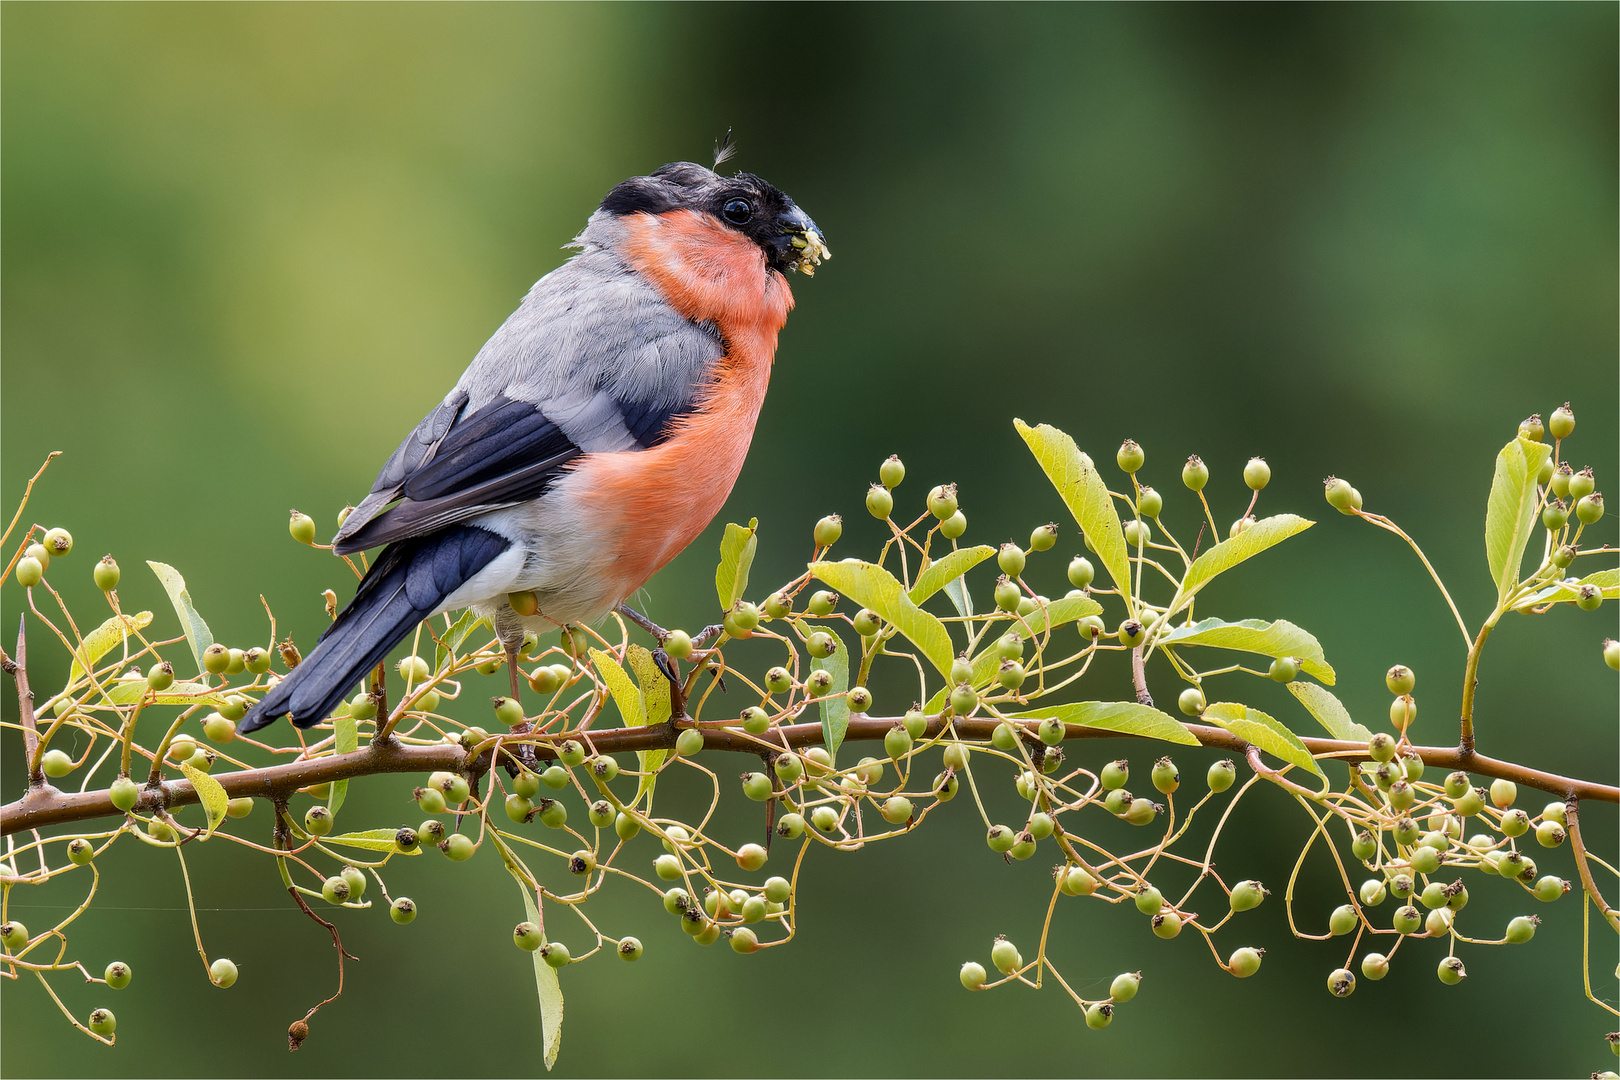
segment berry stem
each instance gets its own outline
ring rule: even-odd
[[[1586,850],[1582,839],[1579,822],[1579,799],[1573,795],[1568,795],[1565,802],[1566,823],[1565,829],[1573,851],[1579,876],[1583,887],[1613,930],[1620,932],[1620,914],[1611,908],[1600,892],[1592,875]]]

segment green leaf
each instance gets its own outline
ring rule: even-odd
[[[1014,424],[1069,510],[1116,585],[1128,595],[1131,587],[1127,549],[1122,528],[1112,497],[1089,456],[1080,451],[1072,438],[1056,428],[1043,424],[1032,429],[1016,418]]]
[[[639,685],[644,711],[643,722],[650,727],[665,723],[670,719],[672,711],[671,689],[668,679],[657,665],[650,651],[638,644],[630,644],[627,650],[627,661]],[[637,750],[638,769],[645,774],[641,777],[635,802],[639,802],[645,794],[647,801],[645,810],[651,812],[653,791],[657,778],[656,773],[668,756],[668,749]]]
[[[173,567],[160,562],[148,561],[148,565],[164,587],[178,616],[186,638],[198,667],[199,674],[203,674],[202,653],[215,642],[206,623],[194,607],[187,591],[183,577]]]
[[[150,624],[153,616],[148,610],[134,615],[116,615],[109,618],[84,638],[81,646],[74,656],[64,694],[86,676],[87,669],[93,670],[98,661],[113,649],[119,647],[128,636]]]
[[[203,839],[211,837],[219,823],[225,818],[229,797],[220,783],[210,775],[195,768],[187,762],[181,762],[180,768],[197,793],[206,813],[207,825]]]
[[[1578,600],[1581,587],[1589,585],[1598,588],[1604,600],[1620,599],[1620,569],[1612,568],[1598,571],[1578,580],[1572,578],[1555,582],[1518,601],[1514,609],[1526,613],[1530,609],[1550,603],[1573,603]]]
[[[970,617],[974,614],[972,604],[971,595],[966,586],[965,577],[958,577],[946,583],[943,589],[959,616]]]
[[[400,851],[396,849],[395,838],[397,830],[388,828],[378,828],[369,830],[326,836],[318,839],[320,845],[336,845],[383,853],[391,853],[408,856],[416,856],[421,854],[420,846],[408,851]]]
[[[935,616],[918,608],[906,594],[900,582],[882,567],[854,560],[840,562],[821,562],[810,564],[809,569],[814,576],[877,614],[901,633],[943,674],[949,673],[953,655],[949,633]]]
[[[1263,751],[1283,761],[1307,770],[1320,777],[1322,774],[1315,760],[1296,735],[1269,715],[1239,703],[1217,703],[1206,706],[1201,718],[1221,727]]]
[[[1370,741],[1373,732],[1353,720],[1337,697],[1321,686],[1301,681],[1292,681],[1286,686],[1301,703],[1335,739],[1358,742]]]
[[[435,672],[442,672],[448,669],[468,635],[484,620],[469,608],[454,622],[441,638],[441,642],[436,649]]]
[[[215,708],[225,705],[227,694],[216,688],[211,688],[200,682],[176,682],[164,691],[151,694],[150,705],[205,705]],[[148,692],[148,684],[143,680],[117,683],[107,691],[107,698],[114,705],[132,705],[140,701]]]
[[[1089,615],[1101,614],[1102,608],[1098,602],[1087,596],[1071,596],[1057,599],[1023,617],[1022,622],[1015,618],[1012,628],[1028,639],[1032,635],[1041,634],[1049,628],[1055,629]]]
[[[1230,623],[1214,618],[1208,618],[1192,624],[1178,627],[1156,640],[1162,646],[1194,645],[1215,647],[1256,653],[1274,658],[1291,657],[1298,659],[1302,669],[1328,685],[1335,684],[1335,672],[1326,662],[1319,642],[1308,632],[1284,619],[1269,623],[1253,619]]]
[[[560,1051],[560,1040],[564,1009],[564,1002],[556,969],[545,961],[538,949],[531,954],[534,967],[541,1016],[543,1060],[548,1072],[552,1069]],[[523,897],[529,921],[542,925],[532,889],[509,863],[508,867],[516,879]]]
[[[727,523],[720,547],[721,557],[715,579],[718,597],[723,610],[729,611],[745,594],[757,544],[757,519],[751,519],[748,527]]]
[[[1184,577],[1172,610],[1194,595],[1213,578],[1282,541],[1312,526],[1313,522],[1288,513],[1262,519],[1236,537],[1221,541],[1194,561]]]
[[[1185,745],[1199,746],[1199,741],[1182,723],[1160,710],[1133,702],[1081,702],[1046,706],[1023,712],[1007,714],[1012,718],[1034,720],[1056,718],[1065,723]]]
[[[1542,465],[1552,451],[1548,445],[1516,436],[1498,453],[1487,505],[1485,539],[1488,566],[1498,589],[1498,605],[1502,603],[1517,583],[1524,549],[1537,522],[1535,510],[1538,499],[1536,480]]]
[[[826,659],[811,658],[811,671],[826,670],[832,674],[832,683],[827,696],[820,703],[820,713],[825,745],[829,753],[834,759],[847,731],[850,715],[850,709],[847,698],[842,696],[848,688],[848,658],[846,646],[831,627],[806,625],[802,628],[806,636],[817,631],[824,631],[838,640],[838,648]]]
[[[333,717],[334,737],[334,748],[337,753],[349,753],[358,749],[358,739],[357,722],[345,709]],[[348,785],[348,779],[341,779],[333,782],[329,798],[328,808],[335,816],[345,799]]]
[[[612,654],[592,647],[589,652],[593,665],[607,687],[622,716],[625,726],[646,726],[646,713],[641,692]]]
[[[913,604],[919,605],[995,553],[996,548],[986,545],[955,550],[925,566],[918,575],[908,595]]]

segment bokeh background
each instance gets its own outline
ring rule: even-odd
[[[1326,511],[1319,478],[1338,472],[1419,538],[1474,622],[1493,599],[1479,533],[1493,455],[1523,416],[1572,400],[1581,424],[1567,456],[1611,488],[1616,466],[1617,9],[1612,5],[976,6],[9,5],[0,8],[4,367],[0,473],[7,516],[46,451],[62,449],[29,516],[72,529],[79,548],[51,579],[81,611],[95,612],[90,562],[110,550],[124,566],[124,605],[174,621],[144,559],[173,562],[221,639],[264,642],[261,592],[306,649],[323,623],[319,589],[349,590],[336,563],[287,539],[288,506],[314,513],[324,531],[568,241],[612,183],[738,135],[738,165],[779,183],[822,223],[836,259],[797,292],[753,452],[724,516],[763,520],[757,584],[797,572],[816,516],[845,512],[849,555],[878,536],[860,501],[883,456],[905,456],[907,510],[936,482],[957,480],[978,542],[1016,538],[1063,512],[1011,429],[1012,416],[1060,424],[1105,461],[1124,436],[1139,440],[1182,533],[1193,519],[1176,476],[1187,453],[1206,457],[1218,514],[1240,513],[1242,462],[1262,453],[1275,471],[1260,508],[1318,516],[1318,527],[1213,589],[1204,613],[1292,619],[1320,636],[1352,712],[1375,725],[1388,702],[1380,674],[1397,660],[1418,670],[1422,737],[1446,741],[1461,682],[1457,634],[1413,557],[1392,538]],[[649,946],[635,968],[606,959],[569,970],[562,1074],[1583,1074],[1613,1064],[1600,1038],[1614,1023],[1581,998],[1577,902],[1546,906],[1479,882],[1468,916],[1482,936],[1531,906],[1548,919],[1532,946],[1463,950],[1471,978],[1457,989],[1437,984],[1433,946],[1414,946],[1388,979],[1338,1003],[1322,987],[1346,943],[1290,943],[1280,894],[1307,823],[1292,802],[1260,790],[1235,818],[1218,865],[1271,883],[1275,898],[1218,939],[1271,948],[1261,976],[1239,983],[1215,968],[1195,935],[1161,943],[1134,913],[1076,902],[1059,917],[1052,953],[1080,991],[1099,994],[1116,971],[1145,969],[1144,991],[1105,1034],[1090,1033],[1060,990],[963,994],[954,972],[1007,932],[1032,952],[1048,892],[1042,858],[1010,867],[987,852],[967,799],[908,842],[807,862],[799,942],[752,958],[692,947],[646,894],[609,887],[595,917]],[[413,860],[392,877],[424,910],[412,927],[344,914],[349,986],[295,1056],[282,1033],[334,980],[326,935],[289,908],[269,863],[216,843],[191,858],[205,938],[244,973],[229,993],[208,985],[191,946],[177,866],[126,843],[103,862],[102,902],[76,926],[74,955],[135,966],[124,993],[55,980],[75,1013],[108,1004],[122,1019],[113,1051],[72,1034],[34,983],[5,984],[0,1069],[7,1075],[504,1075],[542,1072],[529,960],[506,943],[520,908],[498,860]],[[1617,625],[1609,607],[1505,622],[1491,642],[1480,695],[1480,744],[1490,753],[1615,782],[1617,689],[1597,646]],[[715,528],[648,587],[653,617],[693,627],[712,618]],[[415,819],[402,781],[360,783],[344,815],[354,827]],[[1333,896],[1319,853],[1299,891],[1305,925],[1322,927]],[[1231,686],[1308,730],[1311,721],[1266,686]],[[1615,854],[1614,808],[1592,808],[1593,850]],[[1031,569],[1056,594],[1074,537]],[[64,667],[35,630],[38,683],[59,686]],[[760,828],[751,803],[721,817],[734,841]],[[19,793],[18,741],[5,733],[4,797]],[[1613,938],[1602,938],[1593,974],[1612,1001]],[[74,903],[74,884],[13,899],[20,906]],[[1087,696],[1125,693],[1123,670],[1097,672]],[[1089,756],[1152,758],[1143,746],[1092,743]],[[0,626],[15,626],[22,594],[0,590]],[[1177,755],[1195,789],[1212,754]],[[65,908],[12,909],[39,925]],[[1573,879],[1565,850],[1541,862]]]

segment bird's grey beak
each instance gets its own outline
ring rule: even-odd
[[[812,277],[822,260],[830,260],[831,254],[815,222],[796,206],[791,206],[777,218],[782,233],[773,243],[779,268],[796,270]]]

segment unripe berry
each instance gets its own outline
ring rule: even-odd
[[[996,584],[993,595],[997,607],[1002,611],[1011,613],[1018,610],[1020,602],[1023,598],[1023,594],[1018,585],[1012,582],[1003,575]]]
[[[912,739],[903,726],[897,725],[889,730],[884,736],[884,745],[885,751],[889,756],[897,761],[908,753],[913,745]]]
[[[1536,827],[1536,839],[1541,846],[1551,848],[1559,846],[1563,843],[1566,837],[1566,832],[1564,827],[1555,821],[1544,821]]]
[[[754,801],[764,801],[770,798],[772,790],[771,782],[768,776],[761,772],[749,772],[742,776],[743,789],[745,796]]]
[[[1387,895],[1387,889],[1383,881],[1373,878],[1368,878],[1361,886],[1358,894],[1362,904],[1371,907],[1381,906]]]
[[[1206,779],[1208,787],[1212,792],[1219,793],[1223,792],[1232,786],[1236,778],[1235,766],[1231,760],[1224,759],[1211,765],[1208,771]]]
[[[330,833],[334,825],[334,817],[328,807],[318,805],[310,808],[304,819],[305,830],[312,836],[325,836]]]
[[[880,484],[875,484],[870,487],[866,497],[866,506],[870,514],[879,520],[886,520],[892,511],[894,502],[893,497],[889,490]]]
[[[89,1014],[87,1025],[94,1034],[105,1037],[112,1036],[116,1029],[117,1022],[115,1016],[110,1010],[103,1008],[97,1008]]]
[[[606,828],[613,823],[616,812],[612,804],[605,799],[595,801],[588,806],[587,811],[588,820],[595,828]]]
[[[111,801],[115,808],[122,812],[128,812],[134,808],[139,798],[139,787],[134,780],[126,776],[121,776],[113,781],[109,793]]]
[[[1233,522],[1229,529],[1228,538],[1234,538],[1246,531],[1256,523],[1256,519],[1251,515],[1245,515],[1245,516]]]
[[[1026,564],[1026,557],[1024,551],[1015,544],[1010,542],[1001,545],[997,557],[998,564],[1003,573],[1012,578],[1019,577]]]
[[[238,968],[231,960],[224,958],[218,958],[210,965],[209,976],[212,983],[221,988],[230,988],[238,979]]]
[[[1129,772],[1129,763],[1124,758],[1107,763],[1101,771],[1099,777],[1102,788],[1110,791],[1122,788],[1128,782]]]
[[[549,942],[540,947],[539,954],[548,965],[554,968],[561,968],[571,962],[571,956],[566,946],[560,942]]]
[[[1356,985],[1356,978],[1348,969],[1340,968],[1330,973],[1327,982],[1328,991],[1334,996],[1340,998],[1348,997],[1354,992]]]
[[[1359,918],[1354,907],[1347,904],[1336,908],[1330,916],[1329,925],[1330,933],[1336,936],[1342,936],[1354,930],[1359,923]]]
[[[1142,623],[1134,619],[1128,619],[1121,623],[1117,631],[1117,639],[1125,646],[1134,648],[1142,643],[1145,638],[1146,630]]]
[[[1135,826],[1142,826],[1150,824],[1155,818],[1159,809],[1150,800],[1143,798],[1138,798],[1131,801],[1124,815],[1126,821]]]
[[[1007,825],[991,825],[987,833],[987,843],[991,850],[1001,854],[1010,851],[1017,842],[1017,836]]]
[[[1163,503],[1162,497],[1151,487],[1143,487],[1139,493],[1138,510],[1142,517],[1156,520],[1162,511]]]
[[[1550,902],[1558,899],[1573,888],[1569,882],[1561,879],[1554,875],[1548,875],[1538,879],[1532,888],[1532,892],[1539,901]]]
[[[1376,841],[1370,832],[1363,830],[1356,835],[1352,842],[1352,853],[1357,859],[1365,861],[1371,857],[1376,849]]]
[[[978,695],[968,683],[961,683],[954,688],[949,697],[949,704],[953,713],[958,716],[966,716],[972,713],[978,706]]]
[[[1444,794],[1449,798],[1456,799],[1468,793],[1471,789],[1468,774],[1459,770],[1448,774],[1443,785]]]
[[[1233,952],[1228,962],[1228,968],[1233,975],[1239,978],[1246,978],[1251,976],[1259,970],[1264,950],[1247,947],[1242,947]]]
[[[1560,499],[1567,499],[1569,495],[1569,485],[1574,474],[1572,469],[1567,462],[1558,462],[1547,484],[1548,489],[1552,495]]]
[[[1201,458],[1196,455],[1190,455],[1187,460],[1181,474],[1184,485],[1189,489],[1195,492],[1201,491],[1207,483],[1209,478],[1209,470]]]
[[[1360,964],[1362,975],[1372,981],[1382,980],[1388,973],[1390,968],[1389,960],[1383,953],[1368,953]]]
[[[1600,520],[1604,513],[1604,502],[1602,494],[1594,492],[1581,498],[1576,502],[1575,509],[1576,518],[1583,524],[1590,525]]]
[[[1268,671],[1268,677],[1274,681],[1281,683],[1291,682],[1297,679],[1299,672],[1298,661],[1290,657],[1278,657],[1273,660]]]
[[[963,964],[959,974],[959,979],[963,987],[971,991],[980,989],[987,983],[987,972],[983,966],[975,962],[970,961]]]
[[[1515,917],[1510,921],[1505,934],[1505,938],[1508,944],[1521,944],[1529,941],[1534,935],[1541,920],[1537,915]]]
[[[289,532],[294,540],[305,545],[313,544],[316,538],[316,527],[312,517],[295,510],[290,513]]]
[[[1162,757],[1155,762],[1151,772],[1151,779],[1155,788],[1162,793],[1171,794],[1179,788],[1179,773],[1170,757]]]
[[[1437,972],[1439,980],[1445,985],[1455,985],[1461,982],[1466,976],[1465,966],[1461,960],[1451,955],[1439,962]]]
[[[120,579],[121,574],[120,567],[109,553],[94,565],[93,572],[93,578],[96,586],[104,592],[110,591],[116,587]]]
[[[1023,966],[1022,958],[1017,948],[1003,936],[998,936],[993,943],[991,953],[992,964],[1004,974],[1010,974]]]
[[[1068,579],[1076,588],[1085,589],[1094,580],[1095,572],[1094,568],[1090,561],[1082,556],[1075,556],[1070,562],[1067,573]]]
[[[445,851],[447,856],[453,861],[465,861],[471,858],[476,852],[476,846],[473,840],[464,834],[457,833],[447,837]]]
[[[806,647],[811,656],[819,659],[831,656],[837,649],[838,643],[836,638],[824,631],[815,631],[806,639]]]
[[[1178,936],[1182,926],[1182,921],[1179,915],[1172,912],[1166,912],[1154,916],[1151,921],[1152,929],[1155,935],[1167,940]]]
[[[520,824],[525,822],[533,808],[532,802],[522,795],[514,793],[505,797],[504,804],[505,812],[510,820]]]
[[[1560,500],[1555,498],[1549,500],[1543,508],[1542,521],[1544,527],[1551,531],[1556,532],[1566,524],[1570,513],[1569,508]]]
[[[586,762],[586,766],[597,780],[606,783],[617,777],[620,767],[616,758],[606,754],[593,757]]]
[[[819,669],[811,672],[806,681],[806,689],[811,697],[821,697],[826,695],[831,691],[833,680],[832,672],[825,669]]]
[[[1243,472],[1243,476],[1245,483],[1251,490],[1258,491],[1267,486],[1271,477],[1271,471],[1269,466],[1263,458],[1253,457],[1246,465]]]
[[[739,867],[746,871],[751,872],[757,871],[766,863],[768,856],[765,848],[756,843],[747,843],[740,847],[736,858]]]
[[[1552,551],[1550,559],[1553,566],[1560,569],[1564,569],[1568,567],[1576,556],[1577,551],[1574,546],[1566,544]]]
[[[1404,733],[1411,724],[1415,721],[1416,711],[1415,699],[1410,695],[1403,695],[1394,699],[1389,710],[1390,722],[1397,730]]]
[[[1392,926],[1399,933],[1405,935],[1416,933],[1418,929],[1422,926],[1423,918],[1419,910],[1411,905],[1407,905],[1397,909],[1392,920]]]
[[[902,796],[894,796],[889,798],[882,804],[880,812],[885,821],[891,824],[900,825],[909,821],[913,813],[913,806],[909,799]]]
[[[831,806],[823,805],[815,808],[811,813],[811,822],[820,832],[830,833],[838,827],[839,813]]]
[[[63,751],[58,749],[49,749],[41,756],[41,767],[46,776],[53,778],[59,778],[65,776],[74,769],[75,763],[71,757]]]
[[[1593,469],[1589,466],[1571,476],[1568,489],[1570,498],[1577,501],[1593,493],[1595,489],[1595,481]]]
[[[1353,487],[1346,481],[1339,478],[1330,476],[1324,480],[1324,491],[1327,502],[1342,513],[1351,513]]]
[[[1128,439],[1123,442],[1116,455],[1117,464],[1124,472],[1133,474],[1141,469],[1145,462],[1145,453],[1139,445]]]
[[[1259,906],[1269,893],[1259,881],[1245,880],[1234,885],[1229,900],[1231,910],[1235,912],[1247,911]]]
[[[1164,902],[1161,891],[1150,885],[1137,892],[1134,899],[1135,905],[1140,912],[1149,916],[1157,915],[1164,908]]]
[[[1467,817],[1477,814],[1484,808],[1484,797],[1482,791],[1475,789],[1471,789],[1453,802],[1454,809],[1460,816]]]
[[[682,731],[677,738],[676,749],[677,754],[682,757],[693,757],[704,748],[704,737],[701,731],[693,728],[689,728]]]
[[[1498,778],[1491,783],[1489,790],[1489,796],[1493,805],[1500,809],[1505,809],[1511,806],[1517,798],[1517,785],[1508,779]]]
[[[967,520],[962,510],[958,510],[941,522],[939,528],[941,535],[952,540],[959,538],[966,532]]]
[[[1593,611],[1602,605],[1602,593],[1598,587],[1591,585],[1582,585],[1578,591],[1576,603],[1579,608],[1584,611]]]
[[[348,901],[350,896],[350,885],[342,876],[334,875],[327,878],[323,883],[321,891],[323,897],[329,904],[340,905]]]
[[[1570,404],[1568,402],[1551,412],[1546,428],[1555,439],[1561,440],[1569,437],[1575,429],[1575,419]]]
[[[1037,737],[1048,746],[1055,746],[1062,742],[1066,734],[1066,726],[1060,718],[1048,718],[1041,721],[1037,728]],[[1008,660],[1009,664],[1014,662]]]
[[[424,812],[430,814],[444,813],[448,807],[441,790],[434,787],[422,787],[415,790],[415,799],[420,809]]]
[[[1543,441],[1545,430],[1540,414],[1533,414],[1519,424],[1518,431],[1520,436],[1535,442]]]
[[[958,510],[957,489],[955,483],[933,487],[927,497],[927,505],[930,512],[934,517],[942,522],[951,517]]]
[[[1196,716],[1201,714],[1206,705],[1205,697],[1198,687],[1189,687],[1181,692],[1178,698],[1178,707],[1185,715]]]
[[[814,543],[819,547],[826,547],[832,545],[842,536],[842,521],[839,515],[834,514],[821,518],[815,525],[813,535]]]
[[[1419,846],[1412,851],[1410,862],[1413,871],[1420,874],[1431,874],[1436,872],[1440,865],[1440,853],[1435,848],[1426,846]]]
[[[1098,1003],[1087,1007],[1085,1013],[1085,1021],[1088,1027],[1093,1030],[1103,1030],[1111,1023],[1114,1007],[1108,1003]]]

